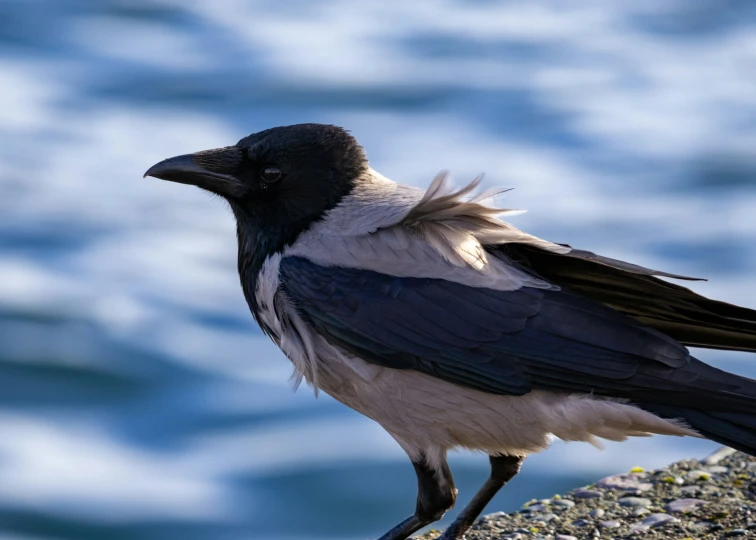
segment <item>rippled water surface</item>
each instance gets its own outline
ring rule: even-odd
[[[329,0],[322,2],[0,0],[0,530],[4,539],[224,539],[303,540],[372,538],[414,508],[415,478],[406,456],[378,426],[322,395],[316,400],[308,388],[291,392],[289,364],[253,324],[237,284],[233,220],[223,203],[195,189],[141,178],[146,167],[168,156],[231,144],[248,133],[276,125],[310,121],[343,124],[365,144],[374,167],[397,181],[425,186],[440,168],[451,169],[460,182],[485,171],[487,183],[513,186],[504,203],[531,211],[512,222],[540,236],[663,269],[711,278],[695,290],[756,308],[756,4],[747,1],[655,2],[467,2],[460,0],[404,2]],[[653,467],[678,458],[704,455],[716,446],[704,441],[654,438],[609,445],[603,452],[586,445],[560,443],[532,459],[489,508],[511,510],[529,498],[547,496],[636,465]],[[486,458],[462,452],[451,459],[463,504],[487,475]],[[756,357],[703,351],[701,358],[756,377]]]

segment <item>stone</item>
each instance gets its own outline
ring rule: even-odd
[[[695,485],[688,485],[690,486],[685,486],[680,488],[680,492],[685,495],[693,495],[697,494],[701,492],[701,488],[699,486]]]
[[[651,505],[651,501],[647,498],[633,497],[625,497],[618,500],[618,504],[621,506],[630,507],[641,507],[646,508]]]
[[[725,447],[723,446],[714,452],[704,459],[704,462],[709,465],[713,465],[717,463],[723,459],[730,456],[736,452],[735,450],[729,447]]]
[[[634,493],[639,493],[651,490],[653,486],[650,482],[643,482],[643,476],[636,474],[621,474],[600,479],[597,484],[599,488],[628,491]]]
[[[707,501],[689,498],[682,498],[684,499],[679,499],[669,502],[665,507],[666,511],[670,513],[688,513],[694,511],[700,507],[707,504]]]
[[[631,525],[631,531],[643,531],[664,526],[668,524],[680,522],[679,519],[667,514],[657,513],[650,515],[641,522]]]
[[[710,479],[710,473],[704,470],[699,469],[695,469],[688,472],[686,476],[689,481],[706,481]]]
[[[602,497],[601,492],[594,490],[580,488],[572,491],[572,496],[577,499],[587,499],[598,498]]]
[[[575,502],[571,500],[561,498],[563,499],[556,499],[552,501],[552,507],[562,509],[571,508],[575,506]]]
[[[610,529],[620,527],[621,525],[620,521],[616,520],[607,520],[609,521],[604,521],[600,522],[599,526],[604,529]]]
[[[596,509],[592,509],[589,513],[589,516],[594,519],[597,519],[603,517],[605,513],[605,510],[601,508],[594,508]]]

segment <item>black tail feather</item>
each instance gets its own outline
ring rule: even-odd
[[[705,437],[748,454],[756,456],[756,414],[733,412],[710,411],[666,405],[643,403],[638,405],[642,408],[665,418],[683,420],[689,426]]]

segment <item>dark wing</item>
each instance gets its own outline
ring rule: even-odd
[[[562,287],[604,304],[687,345],[706,348],[751,351],[756,351],[756,311],[708,299],[685,288],[662,280],[654,276],[693,279],[648,269],[581,250],[573,250],[565,255],[548,252],[529,245],[512,243],[486,247],[489,251],[517,264],[528,271]]]
[[[691,358],[686,348],[672,339],[612,309],[571,292],[530,288],[508,291],[478,288],[438,279],[396,277],[367,270],[321,266],[301,257],[283,257],[280,266],[281,287],[302,315],[321,335],[368,361],[396,369],[414,369],[456,384],[492,393],[520,395],[536,388],[607,395],[640,401],[695,406],[732,406],[743,403],[734,377]]]

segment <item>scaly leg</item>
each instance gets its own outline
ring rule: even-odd
[[[463,540],[464,535],[491,500],[501,488],[519,472],[524,456],[506,456],[489,456],[491,467],[491,474],[482,487],[467,506],[463,509],[459,515],[438,540]]]
[[[456,498],[456,491],[451,473],[445,460],[438,468],[431,468],[422,455],[418,460],[413,462],[418,481],[418,495],[415,513],[382,536],[378,540],[404,540],[423,527],[442,518],[446,511],[454,505]]]

